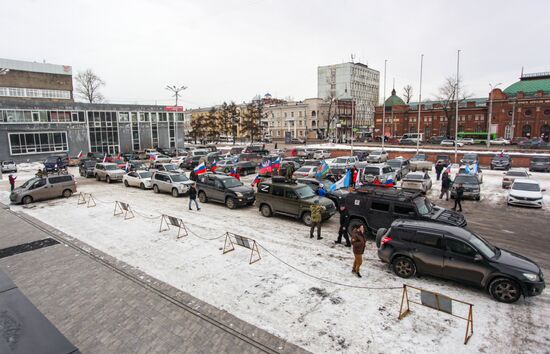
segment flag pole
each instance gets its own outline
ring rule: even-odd
[[[424,54],[421,54],[420,73],[419,93],[418,108],[418,113],[417,132],[418,136],[417,141],[417,148],[416,153],[418,154],[419,152],[420,138],[420,130],[421,110],[421,102],[422,86],[423,66],[423,60]]]
[[[460,54],[461,50],[457,50],[457,68],[456,89],[456,104],[455,125],[455,132],[454,143],[455,147],[454,160],[456,164],[457,162],[458,136],[458,130],[459,108],[459,70]]]
[[[383,112],[382,131],[382,149],[384,148],[385,134],[385,114],[386,108],[385,110],[386,96],[386,72],[387,64],[387,60],[386,58],[384,65],[384,72],[383,99]]]

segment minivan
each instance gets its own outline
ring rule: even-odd
[[[10,201],[14,203],[19,203],[28,204],[37,201],[51,199],[59,197],[63,197],[68,198],[77,191],[76,184],[73,175],[53,175],[43,178],[35,177],[30,179],[12,192],[10,196]]]

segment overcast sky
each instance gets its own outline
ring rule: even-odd
[[[424,53],[423,98],[433,97],[446,76],[455,75],[457,50],[461,49],[461,78],[473,96],[486,96],[491,82],[504,88],[517,80],[523,66],[525,72],[550,71],[550,39],[548,32],[550,1],[479,1],[411,1],[219,0],[183,1],[169,0],[95,1],[61,0],[52,1],[4,0],[2,4],[2,28],[0,57],[72,65],[74,74],[90,67],[107,82],[103,92],[110,103],[173,104],[173,100],[164,87],[168,84],[189,86],[182,96],[185,108],[203,107],[231,100],[238,102],[247,101],[257,94],[271,93],[275,97],[301,99],[317,96],[317,66],[349,61],[352,53],[360,61],[381,72],[381,90],[383,83],[384,60],[388,59],[387,80],[387,96],[391,90],[393,78],[399,95],[404,85],[411,84],[418,99],[420,55]]]

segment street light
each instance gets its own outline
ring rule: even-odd
[[[490,83],[489,85],[491,89],[489,96],[490,103],[489,107],[489,111],[487,129],[487,139],[486,143],[487,147],[490,147],[490,139],[491,131],[490,133],[491,128],[492,112],[493,101],[493,97],[492,93],[494,89],[495,89],[500,85],[503,83],[499,83],[494,86]]]
[[[178,99],[181,91],[182,91],[188,88],[188,87],[181,85],[183,86],[170,85],[172,86],[168,85],[164,88],[172,92],[176,99],[175,101],[175,105],[177,108],[178,104]]]

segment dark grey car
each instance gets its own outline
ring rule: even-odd
[[[392,168],[395,172],[396,178],[398,182],[400,180],[410,172],[410,165],[409,161],[405,159],[398,158],[396,159],[392,159],[387,161],[386,164],[392,167]]]
[[[451,189],[451,197],[454,198],[456,197],[456,190],[459,185],[462,184],[464,189],[463,198],[470,198],[479,201],[480,199],[480,185],[479,181],[477,177],[473,175],[463,175],[459,174],[453,182],[453,185]]]
[[[501,302],[512,303],[518,300],[521,295],[528,296],[540,295],[545,287],[543,274],[539,266],[529,259],[518,254],[493,246],[481,236],[465,228],[437,223],[415,220],[395,220],[388,230],[381,229],[377,236],[378,256],[383,262],[391,264],[396,275],[407,279],[417,274],[424,274],[448,279],[486,289],[492,297]]]
[[[530,163],[529,171],[535,171],[550,172],[550,157],[532,157]]]

